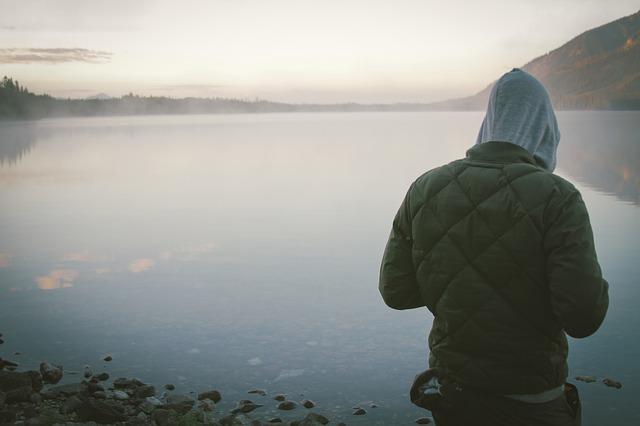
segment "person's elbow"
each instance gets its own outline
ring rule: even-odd
[[[566,333],[573,338],[584,338],[593,335],[601,326],[604,321],[608,309],[609,301],[607,289],[605,285],[599,298],[595,304],[586,309],[582,309],[565,316],[563,327]]]
[[[398,286],[384,281],[380,281],[379,288],[380,293],[385,304],[389,307],[396,310],[404,310],[417,308],[425,306],[421,296],[416,286],[411,286],[411,289],[404,287],[401,291]]]

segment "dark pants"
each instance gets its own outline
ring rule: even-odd
[[[581,406],[575,386],[568,385],[567,391],[560,398],[544,403],[527,403],[505,397],[465,391],[465,396],[448,409],[436,410],[432,411],[436,426],[574,426],[581,426]]]

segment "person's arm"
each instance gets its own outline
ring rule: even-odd
[[[549,208],[551,223],[545,235],[544,242],[547,259],[547,273],[553,310],[567,334],[575,338],[587,337],[595,332],[604,320],[608,307],[608,283],[603,278],[596,254],[591,225],[586,207],[579,192],[575,190],[570,193],[551,202]]]
[[[419,291],[417,280],[412,258],[412,245],[411,218],[409,202],[411,188],[410,188],[395,217],[390,235],[384,253],[380,270],[379,290],[385,303],[390,307],[399,310],[417,308],[425,306]]]

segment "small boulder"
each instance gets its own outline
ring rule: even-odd
[[[576,380],[588,383],[591,383],[596,381],[596,378],[592,376],[581,375],[575,377]]]
[[[83,373],[85,378],[89,378],[92,377],[93,373],[93,372],[89,365],[86,365],[84,368],[84,373]]]
[[[135,397],[140,399],[143,398],[150,397],[155,395],[155,390],[154,386],[148,385],[144,385],[136,388],[135,387],[134,393]]]
[[[75,412],[83,403],[82,399],[81,401],[77,396],[73,396],[65,400],[60,408],[60,413],[66,415]]]
[[[279,401],[285,401],[286,399],[286,395],[282,394],[276,394],[273,398],[274,400]]]
[[[81,421],[94,421],[100,423],[113,423],[126,421],[125,408],[116,401],[110,400],[100,400],[93,398],[88,398],[75,410]]]
[[[415,420],[416,425],[417,424],[432,424],[434,420],[428,417],[422,417]]]
[[[103,372],[93,376],[92,378],[98,381],[105,381],[109,379],[109,374],[105,372]]]
[[[117,400],[125,400],[129,399],[129,395],[125,392],[121,390],[114,390],[112,396],[113,394],[113,398]]]
[[[110,355],[108,355],[104,357],[103,360],[107,362],[109,362],[113,360],[113,357]]]
[[[353,415],[360,416],[360,415],[364,415],[366,414],[366,410],[362,408],[356,408],[354,412],[353,411]]]
[[[314,408],[316,404],[312,401],[307,399],[303,399],[300,403],[302,406],[308,409]]]
[[[277,406],[278,409],[281,410],[287,411],[292,410],[296,408],[296,403],[292,401],[285,400],[285,401],[280,402]]]
[[[175,385],[173,384],[167,384],[164,386],[166,390],[172,391],[175,390]]]
[[[258,408],[263,406],[263,404],[257,404],[252,401],[248,400],[242,400],[237,403],[237,405],[231,411],[232,414],[243,413],[248,413]]]
[[[185,414],[190,411],[193,406],[195,402],[192,398],[186,395],[175,395],[171,394],[166,397],[166,408],[175,411],[180,414]]]
[[[618,381],[608,378],[604,378],[602,381],[606,386],[615,388],[616,389],[621,389],[622,387],[622,383]]]
[[[219,391],[215,390],[210,390],[212,391],[208,391],[200,393],[199,393],[197,397],[199,401],[200,400],[209,399],[217,403],[221,400],[221,395]]]

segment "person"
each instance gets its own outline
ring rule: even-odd
[[[411,390],[412,402],[431,410],[437,425],[580,425],[581,407],[575,386],[566,383],[568,346],[566,335],[581,338],[591,335],[600,327],[608,308],[608,283],[603,278],[597,257],[588,213],[580,193],[571,183],[553,173],[560,134],[549,95],[540,82],[525,71],[515,68],[498,79],[492,88],[486,113],[475,144],[466,153],[466,157],[426,172],[412,183],[395,217],[380,268],[379,290],[387,306],[400,310],[427,307],[434,317],[428,341],[430,369],[417,376]]]

